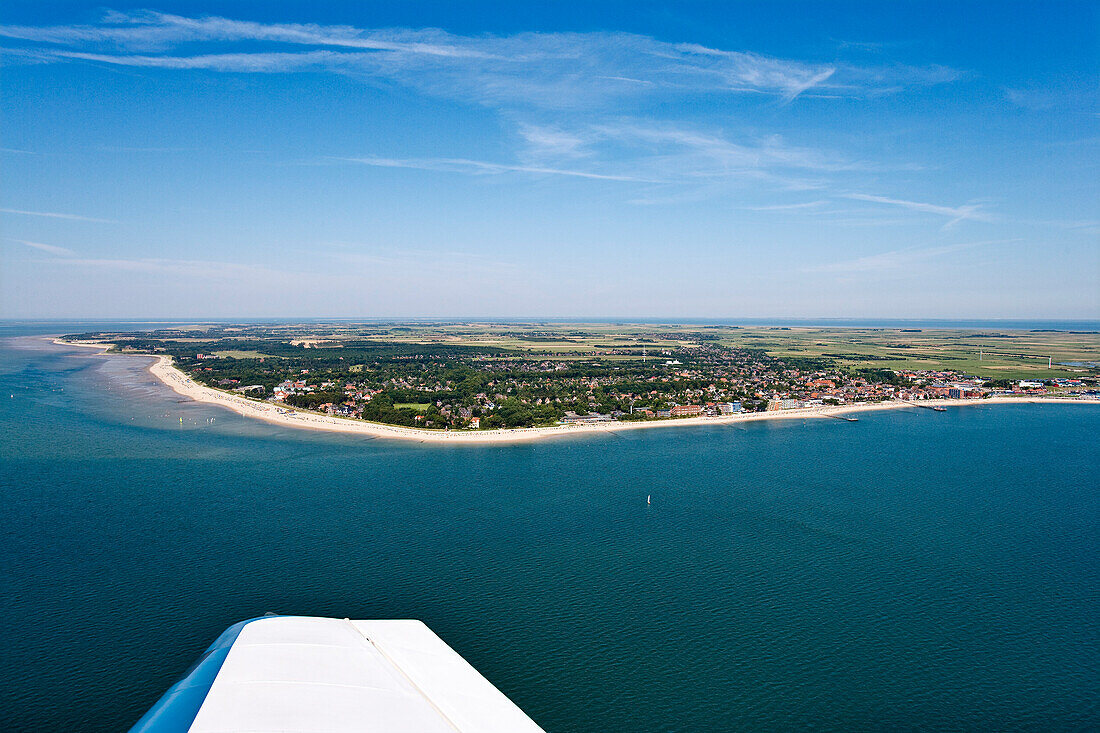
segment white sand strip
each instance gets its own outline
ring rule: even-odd
[[[149,372],[179,394],[201,402],[220,405],[242,415],[289,427],[424,442],[457,443],[486,443],[526,441],[549,437],[653,428],[682,427],[696,425],[725,425],[763,420],[825,418],[860,412],[914,407],[915,403],[896,401],[802,408],[778,411],[746,413],[714,417],[695,417],[637,422],[629,421],[526,428],[443,431],[393,426],[355,419],[324,415],[248,398],[201,385],[172,365],[172,357],[165,355],[134,355],[154,359]],[[945,399],[922,402],[926,406],[958,407],[974,405],[1040,403],[1100,404],[1100,398],[1030,397],[996,397],[984,399]],[[112,344],[53,340],[59,345],[97,348],[102,353]]]

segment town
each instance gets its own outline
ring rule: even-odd
[[[600,422],[661,420],[901,400],[913,402],[1072,392],[1095,393],[1098,382],[1095,368],[1079,369],[1080,376],[1045,379],[1004,379],[944,369],[883,368],[871,362],[851,364],[826,356],[773,356],[761,349],[732,346],[705,332],[635,333],[627,340],[574,330],[570,338],[552,330],[512,333],[490,345],[468,335],[458,342],[418,341],[396,329],[403,338],[309,338],[309,334],[201,330],[109,335],[119,351],[171,354],[175,365],[203,385],[295,409],[393,425],[442,430],[476,430]],[[568,342],[564,351],[530,346]]]

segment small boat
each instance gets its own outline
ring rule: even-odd
[[[934,412],[935,411],[941,412],[945,412],[946,408],[938,406],[933,407]]]

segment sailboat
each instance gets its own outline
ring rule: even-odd
[[[651,495],[647,495],[647,505],[651,505]]]

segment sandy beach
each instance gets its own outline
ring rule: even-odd
[[[387,425],[354,419],[323,415],[252,399],[201,385],[173,365],[171,356],[135,354],[132,356],[154,360],[148,371],[177,393],[198,401],[222,406],[244,416],[288,427],[423,442],[458,443],[508,443],[591,433],[616,433],[627,430],[705,425],[715,426],[767,420],[824,418],[836,418],[854,413],[917,407],[916,403],[897,401],[828,406],[712,417],[690,417],[671,420],[562,425],[558,426],[471,431],[439,431]],[[922,406],[953,407],[998,404],[1044,403],[1100,404],[1100,398],[1024,397],[993,397],[985,399],[947,399],[924,402]],[[94,348],[103,353],[112,344],[54,340],[57,345]]]

